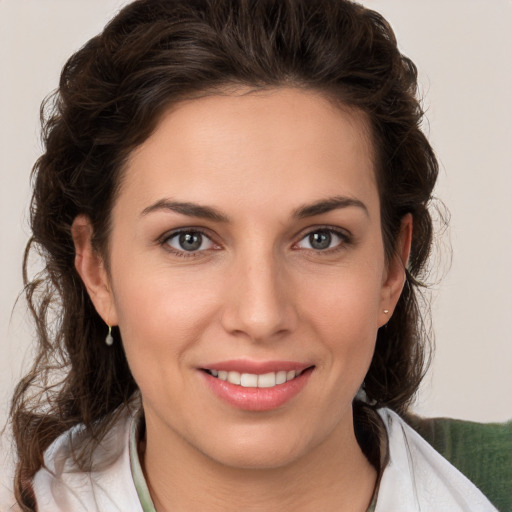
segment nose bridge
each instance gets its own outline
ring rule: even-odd
[[[279,259],[272,247],[263,247],[256,248],[252,247],[242,251],[236,256],[233,271],[229,285],[230,293],[230,299],[227,303],[224,313],[225,328],[232,332],[243,333],[254,341],[263,341],[292,328],[293,320],[292,306],[289,300],[289,291],[286,281],[286,274]]]

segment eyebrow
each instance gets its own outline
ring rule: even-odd
[[[169,211],[188,216],[206,219],[217,222],[228,223],[230,219],[218,210],[212,207],[200,205],[192,202],[179,202],[166,199],[162,199],[145,208],[141,213],[142,217],[156,211]],[[302,219],[326,213],[338,209],[352,207],[356,207],[362,209],[366,215],[369,215],[366,205],[358,199],[344,196],[336,196],[317,201],[311,204],[301,206],[293,211],[292,218]]]
[[[229,220],[226,216],[219,211],[211,207],[199,205],[195,203],[187,202],[178,202],[166,199],[161,199],[143,210],[140,216],[143,216],[156,211],[166,210],[188,216],[201,218],[217,222],[227,223]]]
[[[301,219],[327,213],[334,210],[350,207],[356,207],[362,209],[367,216],[369,216],[368,210],[365,204],[358,199],[344,196],[336,196],[317,201],[309,205],[305,205],[298,208],[293,212],[293,217]]]

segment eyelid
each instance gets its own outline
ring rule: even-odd
[[[173,254],[184,257],[196,257],[210,250],[215,250],[220,248],[220,244],[215,241],[213,236],[205,228],[190,226],[175,229],[167,232],[158,238],[157,242],[167,250]],[[185,251],[171,246],[168,241],[184,233],[197,233],[208,239],[214,247],[195,251]]]
[[[316,232],[323,231],[329,232],[339,237],[343,242],[334,247],[322,250],[308,249],[301,249],[306,250],[314,251],[320,253],[322,252],[327,253],[335,250],[347,245],[351,244],[353,240],[352,234],[347,230],[339,227],[335,227],[330,225],[318,225],[316,226],[310,226],[297,235],[297,241],[292,244],[294,248],[302,241],[307,237]]]
[[[157,243],[163,246],[170,252],[180,256],[191,257],[197,256],[212,249],[204,249],[196,251],[187,251],[174,248],[167,242],[171,239],[183,233],[198,233],[207,238],[214,246],[213,250],[220,249],[221,245],[216,241],[214,236],[205,228],[193,226],[187,226],[171,230],[165,233],[157,239]],[[292,244],[292,248],[296,249],[300,249],[297,245],[307,237],[316,232],[321,231],[327,231],[339,237],[343,242],[334,247],[321,250],[315,249],[301,249],[303,250],[308,250],[320,253],[328,253],[336,250],[353,243],[353,238],[351,233],[346,229],[330,225],[317,225],[307,227],[294,237],[296,241]]]

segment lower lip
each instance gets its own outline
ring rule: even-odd
[[[221,399],[236,408],[249,411],[268,411],[279,408],[284,405],[297,395],[306,385],[314,368],[309,368],[293,379],[282,384],[269,388],[260,388],[244,387],[227,382],[214,377],[207,372],[201,371],[210,389]]]

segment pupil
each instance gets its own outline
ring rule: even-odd
[[[332,238],[330,233],[325,231],[321,231],[313,233],[309,236],[310,245],[315,249],[319,249],[320,250],[329,248],[331,242],[331,238]]]
[[[192,251],[196,250],[200,248],[202,243],[202,235],[198,233],[182,233],[179,237],[179,241],[180,245],[184,250],[188,251]]]

